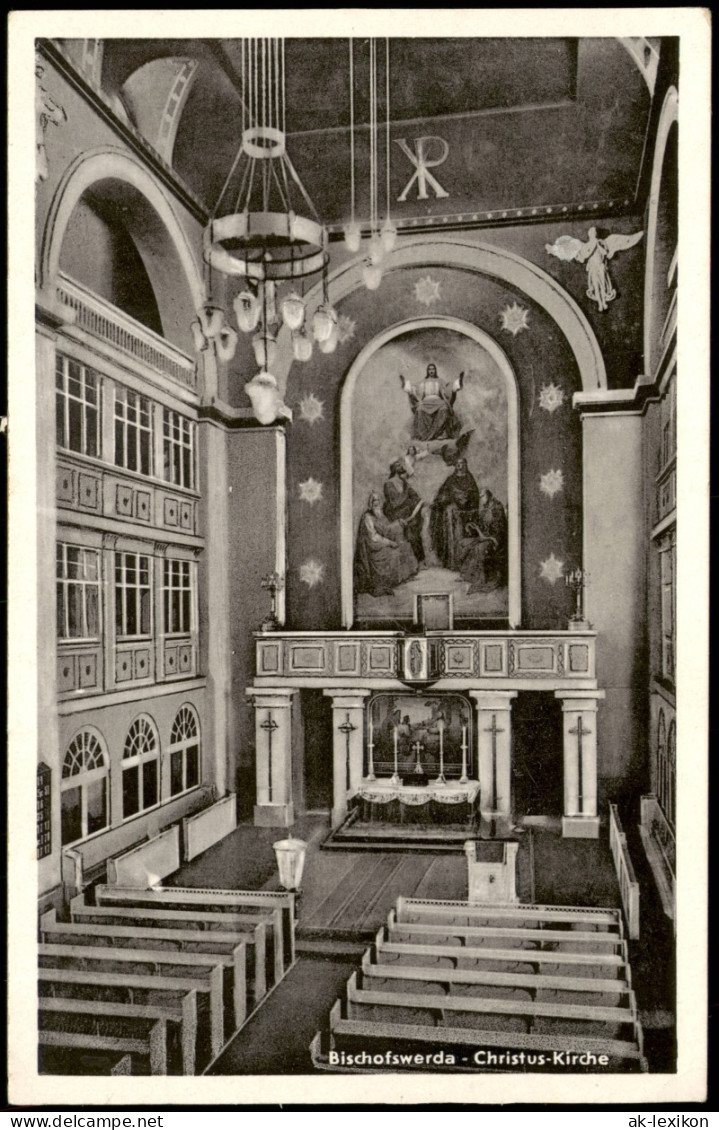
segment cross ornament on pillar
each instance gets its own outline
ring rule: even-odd
[[[350,722],[350,715],[347,711],[345,721],[337,728],[346,736],[346,758],[345,762],[346,780],[346,787],[348,791],[351,785],[350,776],[350,735],[358,728]]]
[[[484,730],[491,735],[492,765],[492,811],[497,811],[497,735],[505,731],[497,726],[496,714],[492,713],[492,726]]]
[[[584,736],[588,736],[593,732],[584,727],[583,718],[579,715],[576,727],[568,731],[569,733],[577,736],[577,754],[578,760],[577,764],[578,770],[577,776],[578,788],[578,808],[580,816],[583,812],[583,762],[582,739]]]
[[[268,744],[268,804],[272,803],[272,794],[273,790],[272,781],[272,737],[274,732],[278,727],[278,723],[274,720],[270,711],[268,711],[266,720],[260,724],[260,728],[267,732]]]

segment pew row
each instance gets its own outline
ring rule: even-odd
[[[275,948],[275,982],[281,980],[287,968],[295,961],[295,922],[294,895],[288,892],[231,890],[170,887],[155,887],[144,891],[132,889],[98,885],[95,889],[95,899],[98,906],[123,905],[147,909],[172,908],[203,914],[207,912],[222,913],[253,912],[257,914],[278,911],[279,924]]]
[[[511,946],[546,945],[552,944],[581,952],[616,952],[624,940],[623,931],[587,931],[545,928],[541,922],[528,925],[511,924],[500,926],[464,925],[443,921],[432,922],[398,921],[396,910],[390,910],[387,922],[387,930],[391,940],[434,943],[441,942],[449,943],[451,939],[458,939],[454,944],[466,945],[482,943],[501,938],[503,947]]]
[[[41,940],[51,943],[143,948],[192,953],[230,955],[240,943],[247,946],[246,1014],[262,1000],[267,990],[267,960],[266,927],[273,928],[272,919],[252,919],[247,923],[238,924],[223,915],[219,924],[227,929],[206,931],[188,923],[183,916],[169,924],[164,918],[140,911],[135,914],[114,914],[113,908],[87,907],[81,894],[71,904],[72,922],[58,922],[54,911],[47,912],[41,919],[40,928]]]
[[[383,1056],[390,1048],[393,1053],[446,1051],[455,1053],[458,1063],[449,1068],[453,1073],[459,1070],[476,1071],[478,1066],[487,1069],[483,1064],[475,1065],[474,1056],[478,1049],[497,1049],[497,1054],[512,1052],[545,1057],[550,1067],[556,1056],[560,1067],[573,1066],[566,1061],[570,1056],[607,1056],[608,1062],[602,1067],[607,1073],[634,1071],[646,1072],[648,1068],[641,1042],[641,1027],[632,1041],[582,1036],[523,1033],[496,1030],[483,1027],[461,1027],[369,1021],[343,1016],[342,1002],[338,1000],[330,1011],[328,1036],[324,1038],[318,1031],[310,1046],[314,1066],[321,1070],[348,1073],[381,1072],[381,1066],[351,1066],[344,1057],[360,1052]],[[394,1074],[398,1069],[395,1063],[386,1068]],[[589,1069],[592,1074],[597,1070],[596,1064],[590,1064]],[[582,1070],[581,1065],[575,1061],[574,1070]],[[503,1070],[500,1060],[495,1070]],[[333,1062],[329,1052],[336,1053]]]
[[[615,909],[518,904],[508,905],[486,904],[471,904],[455,901],[426,900],[401,897],[396,902],[396,921],[435,924],[439,921],[447,924],[498,926],[513,924],[526,926],[548,924],[554,929],[562,927],[568,931],[578,930],[602,932],[607,931],[622,932],[621,912]]]
[[[131,1054],[118,1056],[118,1052],[104,1051],[98,1049],[66,1048],[49,1046],[39,1047],[38,1070],[40,1074],[98,1076],[133,1075]]]
[[[117,1057],[130,1053],[134,1074],[166,1075],[167,1070],[166,1026],[164,1021],[135,1017],[124,1018],[80,1016],[41,1009],[39,1015],[39,1044],[41,1049],[51,1048],[94,1050],[110,1052]],[[75,1022],[69,1031],[68,1019],[70,1015]]]
[[[163,1021],[167,1026],[167,1044],[168,1074],[193,1075],[209,1061],[210,1027],[206,1017],[198,1009],[198,997],[202,990],[186,987],[191,982],[182,982],[182,987],[147,988],[144,978],[121,978],[119,983],[107,984],[102,973],[86,974],[73,970],[42,970],[39,985],[39,1011],[118,1018],[135,1017]],[[205,1056],[202,1052],[203,1044],[207,1051]]]
[[[65,977],[78,983],[76,974],[91,974],[95,985],[121,985],[132,989],[133,978],[141,978],[138,988],[150,991],[163,988],[188,990],[192,988],[208,995],[210,1045],[212,1057],[218,1055],[225,1043],[225,969],[213,956],[177,954],[171,955],[157,952],[56,945],[41,943],[39,947],[40,981],[51,971],[55,981],[61,981]]]

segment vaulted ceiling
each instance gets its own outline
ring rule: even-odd
[[[579,39],[394,39],[390,40],[391,198],[393,215],[401,222],[482,218],[511,219],[518,213],[574,210],[580,205],[629,207],[634,201],[640,175],[660,46],[657,40]],[[239,40],[180,40],[124,39],[105,41],[99,82],[119,113],[137,128],[208,208],[213,208],[239,146],[242,130],[241,49]],[[288,152],[323,221],[331,225],[348,220],[350,210],[349,40],[330,38],[285,40]],[[368,139],[369,40],[354,40],[357,213],[364,218],[369,212]],[[423,136],[433,160],[445,154],[432,171],[445,196],[431,190],[420,200],[416,187],[398,202],[415,169],[410,156]],[[385,40],[378,40],[381,158],[384,162],[385,82]],[[385,206],[384,164],[380,168],[380,205]],[[65,40],[64,49],[72,55],[73,43]]]

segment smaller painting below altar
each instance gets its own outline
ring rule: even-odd
[[[372,742],[372,768],[376,778],[390,777],[396,772],[404,782],[418,781],[423,778],[435,779],[442,774],[449,781],[457,781],[462,777],[474,778],[471,705],[461,696],[455,694],[419,695],[382,693],[372,697],[369,707],[368,744]],[[370,775],[369,749],[365,759],[365,776]]]

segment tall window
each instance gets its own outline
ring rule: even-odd
[[[183,705],[178,712],[171,731],[170,754],[171,785],[170,790],[172,797],[199,784],[200,776],[200,741],[199,726],[196,713],[189,705]]]
[[[667,743],[667,790],[663,808],[669,822],[674,826],[675,822],[675,798],[676,776],[676,720],[672,719],[669,728]]]
[[[63,355],[58,355],[56,359],[56,441],[59,446],[81,454],[96,457],[100,456],[100,406],[101,384],[99,375],[86,366]]]
[[[122,774],[123,820],[158,803],[159,797],[159,746],[155,729],[148,718],[141,716],[134,721],[127,735],[123,752]]]
[[[163,408],[163,479],[180,487],[195,488],[195,424],[177,412]]]
[[[166,634],[189,634],[192,630],[193,564],[184,560],[166,559],[163,563],[163,582],[164,628]]]
[[[152,427],[151,404],[149,399],[126,388],[116,387],[114,405],[115,439],[115,462],[118,466],[147,475],[152,474]]]
[[[115,557],[115,583],[116,633],[119,638],[136,638],[150,636],[152,629],[150,556],[128,552],[116,552]]]
[[[675,532],[673,529],[659,541],[661,600],[661,671],[663,678],[673,683],[675,678],[676,629],[675,622],[675,607],[676,539]]]
[[[109,822],[107,785],[108,779],[108,763],[100,738],[90,730],[79,732],[69,745],[63,763],[61,783],[61,837],[63,845],[75,842],[107,827]]]
[[[100,634],[100,595],[99,552],[59,542],[56,555],[57,625],[58,639],[62,641],[97,639]]]

